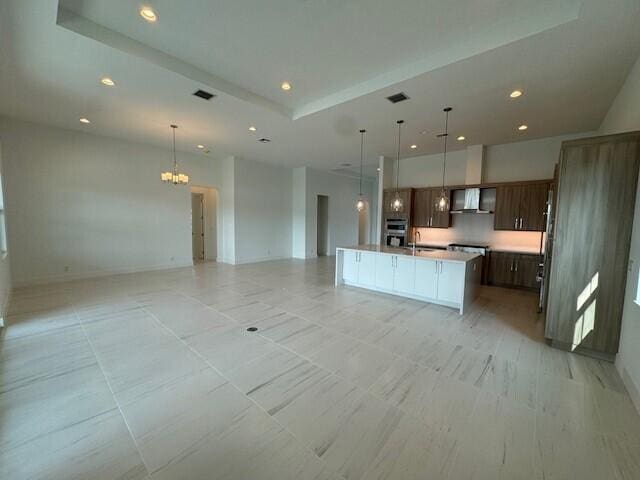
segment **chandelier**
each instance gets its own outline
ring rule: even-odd
[[[180,185],[188,184],[189,179],[188,175],[178,172],[177,162],[176,157],[175,136],[175,132],[178,127],[175,125],[171,125],[173,136],[173,171],[166,171],[161,173],[161,178],[162,182],[171,183],[175,185],[181,184]]]

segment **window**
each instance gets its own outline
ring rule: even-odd
[[[0,175],[0,253],[3,257],[6,256],[8,250],[7,243],[4,202],[4,196],[2,184],[2,178]]]

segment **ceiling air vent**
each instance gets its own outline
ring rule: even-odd
[[[272,140],[265,138],[260,138],[258,141],[262,143],[268,143]]]
[[[391,103],[398,103],[406,100],[410,98],[403,92],[401,92],[396,94],[386,97]]]
[[[193,95],[203,99],[205,100],[209,100],[214,97],[215,97],[215,95],[203,90],[200,89],[195,92],[194,93]]]

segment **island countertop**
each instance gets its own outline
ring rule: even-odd
[[[416,258],[457,262],[466,263],[480,256],[478,253],[468,253],[462,252],[441,250],[427,251],[417,251],[413,252],[411,248],[390,247],[382,245],[368,244],[370,245],[362,245],[346,247],[339,247],[336,249],[362,251],[393,255],[412,256]]]

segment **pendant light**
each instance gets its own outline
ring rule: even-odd
[[[362,192],[363,165],[364,149],[364,135],[367,131],[363,129],[359,131],[361,136],[360,161],[360,169],[359,192],[359,197],[356,206],[357,211],[360,212],[365,208],[365,201],[364,196]]]
[[[449,211],[450,207],[450,201],[448,192],[445,189],[445,182],[446,162],[447,150],[448,128],[448,122],[449,112],[453,109],[450,107],[446,107],[442,110],[445,112],[445,133],[437,136],[445,138],[444,139],[443,170],[442,171],[442,186],[440,194],[437,198],[435,204],[436,211],[445,212]]]
[[[167,171],[161,173],[161,180],[167,183],[171,183],[175,185],[181,184],[182,185],[188,183],[189,179],[188,175],[178,172],[176,156],[175,135],[176,129],[178,128],[177,125],[170,125],[172,129],[173,137],[173,171]]]
[[[397,120],[398,130],[398,137],[397,154],[396,177],[396,190],[394,198],[392,201],[391,206],[392,211],[397,212],[401,212],[403,209],[403,202],[400,196],[399,191],[399,168],[400,156],[401,134],[401,127],[405,120]]]

